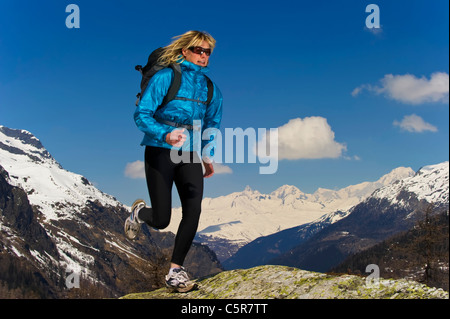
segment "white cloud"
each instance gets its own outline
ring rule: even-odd
[[[344,159],[349,160],[360,161],[361,159],[359,156],[355,155],[353,156],[343,156]]]
[[[362,91],[366,86],[367,85],[362,85],[358,87],[353,90],[351,94],[354,98],[355,97],[361,93]]]
[[[215,174],[231,174],[233,172],[231,168],[228,166],[218,163],[213,163],[214,170]]]
[[[137,160],[137,161],[129,163],[126,164],[125,170],[124,172],[125,176],[134,179],[144,179],[146,178],[145,173],[145,165],[143,161]],[[225,165],[217,163],[214,163],[214,170],[215,174],[231,174],[233,170],[229,167]]]
[[[380,80],[381,86],[376,86],[368,84],[364,84],[356,88],[351,92],[352,96],[356,96],[364,90],[368,90],[377,94],[383,94],[390,98],[403,103],[412,104],[419,104],[429,102],[435,102],[448,103],[449,99],[449,74],[442,72],[436,72],[431,75],[430,80],[425,77],[418,78],[412,74],[398,75],[387,74]]]
[[[402,121],[394,121],[393,124],[394,126],[398,126],[403,130],[410,132],[418,132],[418,133],[426,131],[437,132],[437,128],[434,126],[424,121],[421,117],[416,115],[417,114],[411,114],[413,115],[408,115],[403,117]]]
[[[338,158],[346,149],[345,145],[334,141],[335,135],[325,118],[321,117],[307,117],[303,119],[299,118],[289,120],[289,122],[278,128],[278,160],[286,159],[290,160],[303,159]],[[258,144],[258,149],[263,149],[267,147],[267,135],[262,137]]]
[[[145,173],[144,162],[139,160],[137,160],[137,161],[129,163],[127,163],[125,169],[125,173],[124,171],[125,176],[130,178],[135,179],[145,178]]]

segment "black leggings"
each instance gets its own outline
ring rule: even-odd
[[[189,160],[174,163],[170,157],[171,149],[147,146],[145,150],[145,168],[147,184],[152,208],[144,208],[139,211],[139,218],[144,221],[153,228],[162,229],[166,228],[170,224],[172,205],[172,188],[174,181],[177,188],[180,198],[182,206],[182,218],[175,238],[175,242],[171,262],[179,265],[183,265],[184,260],[189,250],[195,236],[198,226],[201,210],[201,205],[203,194],[203,170],[197,153],[190,152],[184,154]]]

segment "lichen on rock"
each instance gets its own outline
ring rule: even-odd
[[[449,299],[449,293],[441,289],[431,288],[413,281],[386,279],[380,278],[376,284],[366,284],[366,278],[352,275],[333,275],[308,271],[290,267],[265,265],[247,269],[240,269],[222,272],[214,276],[198,280],[199,289],[185,294],[167,292],[165,288],[159,289],[151,292],[131,294],[121,297],[125,299]]]

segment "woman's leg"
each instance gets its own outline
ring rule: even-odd
[[[174,164],[170,157],[170,150],[168,149],[147,146],[145,153],[145,169],[148,189],[151,201],[151,208],[142,208],[139,212],[139,218],[150,226],[159,229],[164,229],[169,225],[171,216],[172,202],[172,187],[174,180],[180,197],[182,208],[182,218],[176,235],[172,259],[172,264],[182,266],[185,258],[191,246],[197,230],[201,209],[201,205],[203,194],[203,176],[202,165],[197,156],[197,161],[193,161],[194,152],[190,158],[190,162]]]
[[[201,211],[201,205],[203,194],[203,176],[202,165],[199,161],[195,162],[191,159],[191,163],[180,163],[175,170],[174,180],[179,194],[182,206],[182,218],[176,235],[174,248],[171,263],[182,266],[185,258],[191,246],[197,230]],[[194,152],[193,156],[197,156]]]
[[[170,150],[168,149],[147,146],[145,150],[145,168],[147,184],[152,208],[142,208],[139,212],[138,218],[154,228],[161,229],[166,228],[170,223],[172,204],[172,188],[175,169],[175,165],[170,158]]]

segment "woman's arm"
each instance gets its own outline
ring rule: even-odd
[[[173,77],[173,72],[169,67],[156,73],[150,80],[146,89],[143,94],[142,98],[135,111],[134,116],[135,123],[140,130],[153,139],[162,142],[166,142],[167,135],[171,132],[167,127],[159,123],[155,120],[154,115],[158,107],[162,102],[168,91]]]
[[[215,84],[213,97],[210,104],[207,106],[205,116],[203,120],[202,134],[202,154],[205,162],[211,162],[211,160],[214,156],[216,145],[215,139],[221,123],[222,115],[223,98],[221,92]],[[204,133],[207,129],[207,136],[204,137]],[[206,140],[203,139],[205,137],[206,137]]]

